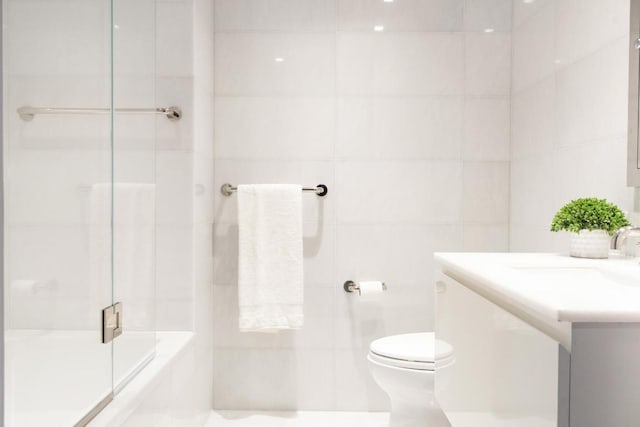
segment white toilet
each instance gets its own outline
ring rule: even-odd
[[[413,333],[386,337],[373,341],[367,358],[370,371],[378,385],[389,395],[391,402],[390,427],[450,427],[451,425],[442,409],[436,401],[434,383],[436,370],[440,371],[454,364],[453,347],[444,341],[436,340],[434,333]],[[438,382],[442,377],[439,371]]]

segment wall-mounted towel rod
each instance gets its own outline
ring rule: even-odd
[[[304,192],[314,192],[317,196],[323,197],[327,195],[328,191],[328,187],[324,184],[320,184],[315,187],[303,187],[302,190]],[[237,187],[233,186],[228,183],[226,183],[221,186],[221,193],[226,196],[230,196],[237,191]]]
[[[67,108],[45,107],[38,107],[24,106],[17,109],[17,112],[22,120],[27,121],[31,121],[37,114],[107,114],[112,110],[108,108]],[[182,115],[182,110],[176,106],[169,107],[147,108],[115,108],[114,113],[137,114],[163,114],[171,121],[177,121],[181,119]]]

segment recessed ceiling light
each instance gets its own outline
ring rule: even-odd
[[[276,60],[274,61],[280,63],[284,61],[284,58],[280,57],[277,57],[273,60]]]
[[[491,33],[495,32],[495,29],[493,28],[488,28],[484,29],[484,32],[487,33]]]
[[[393,0],[382,0],[386,3],[392,3],[395,1]]]
[[[534,3],[536,1],[534,0],[523,0],[523,3],[528,4]]]
[[[379,32],[385,31],[384,30],[384,26],[382,25],[377,25],[373,27],[374,31]]]
[[[116,29],[116,30],[120,28],[121,27],[117,24],[114,24],[114,29]]]

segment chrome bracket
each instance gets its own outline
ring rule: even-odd
[[[122,326],[122,302],[118,302],[102,310],[102,342],[106,344],[122,334],[123,329]]]

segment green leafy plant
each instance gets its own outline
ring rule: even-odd
[[[551,224],[551,231],[557,232],[562,230],[577,233],[582,230],[605,230],[611,235],[620,228],[630,224],[625,215],[618,206],[609,202],[605,199],[589,198],[581,198],[572,201],[561,208],[555,215]]]

